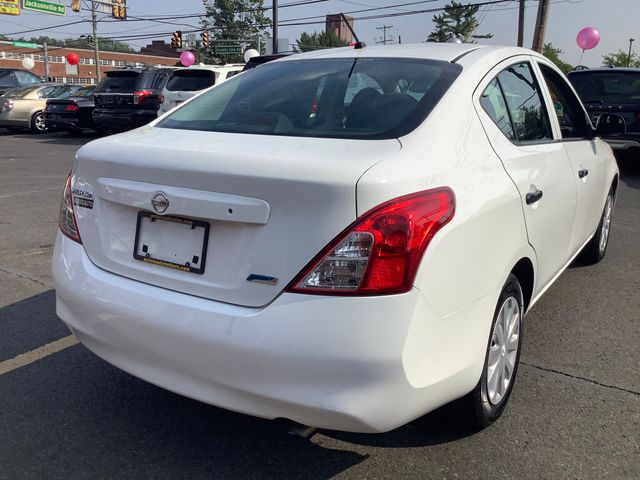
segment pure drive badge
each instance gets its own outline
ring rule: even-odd
[[[89,209],[93,209],[94,202],[94,198],[92,193],[83,189],[76,187],[75,186],[72,190],[73,205],[76,206]]]

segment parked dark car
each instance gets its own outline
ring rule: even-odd
[[[12,68],[0,68],[0,95],[2,95],[8,90],[18,87],[24,87],[38,84],[43,81],[37,76],[25,70]]]
[[[66,130],[70,133],[77,133],[84,129],[94,129],[94,124],[92,116],[94,108],[94,99],[93,97],[95,86],[88,86],[80,89],[67,98],[48,100],[44,113],[45,123],[49,130]]]
[[[611,136],[605,134],[605,139],[614,150],[620,151],[640,148],[640,68],[598,68],[596,69],[585,69],[569,72],[568,77],[581,98],[595,126],[602,114],[615,114],[622,118],[621,125],[613,125]],[[612,121],[609,116],[608,121]]]
[[[97,86],[94,93],[95,107],[93,114],[93,119],[96,129],[101,133],[127,130],[145,125],[156,118],[158,109],[163,99],[161,92],[173,68],[130,68],[107,72],[106,77]]]
[[[242,71],[249,70],[258,66],[259,65],[281,58],[291,55],[287,53],[281,53],[283,54],[278,54],[262,55],[253,57],[249,59],[246,63]]]

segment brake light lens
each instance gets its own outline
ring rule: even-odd
[[[158,98],[158,103],[160,104],[164,103],[165,97],[164,99],[164,95],[160,94],[159,94],[157,98]]]
[[[365,213],[328,245],[319,255],[315,257],[289,285],[286,291],[300,293],[334,295],[376,295],[402,293],[411,289],[419,265],[425,250],[436,233],[453,218],[455,207],[455,195],[449,187],[442,187],[400,197],[384,203]]]
[[[12,100],[5,100],[3,103],[3,109],[9,111],[13,110],[14,104]]]
[[[67,111],[77,111],[79,107],[78,106],[77,104],[70,104],[66,106],[64,110]]]
[[[138,105],[142,103],[145,99],[152,95],[152,92],[148,90],[138,90],[133,93],[133,103],[134,105]]]
[[[72,171],[68,177],[65,184],[61,206],[59,220],[59,227],[61,232],[70,239],[78,243],[82,244],[78,229],[73,206],[72,183]]]

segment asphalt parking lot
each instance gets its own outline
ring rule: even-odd
[[[73,161],[74,151],[94,136],[71,137],[66,134],[12,135],[0,129],[0,354],[0,479],[175,478],[255,479],[276,478],[327,479],[398,479],[402,478],[638,479],[640,472],[640,157],[621,162],[622,174],[608,254],[602,263],[588,267],[576,265],[566,271],[526,318],[525,350],[510,404],[500,422],[475,435],[452,426],[447,412],[434,413],[387,434],[363,435],[320,430],[309,441],[286,434],[289,425],[232,413],[175,395],[119,371],[74,342],[54,343],[70,335],[56,315],[50,263],[62,187]]]

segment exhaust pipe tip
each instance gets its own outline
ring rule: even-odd
[[[318,427],[312,427],[300,424],[296,424],[290,429],[288,433],[292,435],[307,439],[311,437],[316,431]]]

